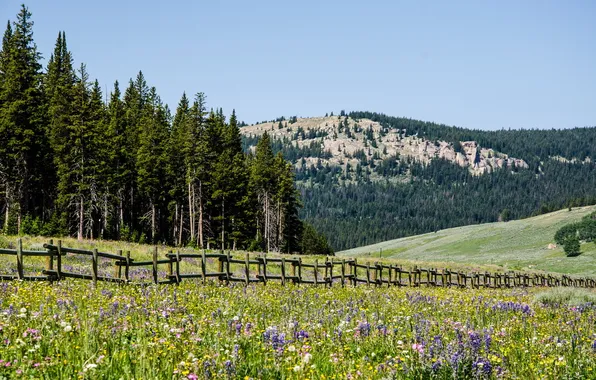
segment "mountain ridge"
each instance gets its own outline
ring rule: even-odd
[[[359,163],[358,156],[366,155],[367,160],[373,160],[373,164],[392,158],[399,159],[409,158],[426,164],[433,159],[444,159],[466,168],[474,175],[479,175],[492,172],[495,168],[515,168],[528,169],[528,164],[522,159],[511,157],[505,153],[482,147],[475,141],[460,141],[455,144],[440,140],[431,141],[421,137],[407,135],[406,129],[388,128],[383,126],[378,122],[368,119],[355,119],[348,116],[319,117],[296,118],[285,122],[281,120],[261,123],[243,127],[241,131],[243,135],[254,138],[267,132],[272,139],[291,141],[299,148],[318,143],[323,151],[328,153],[321,158],[321,165],[329,164],[334,166],[349,165],[355,167]],[[315,158],[305,157],[306,164],[314,164]],[[295,166],[299,168],[304,164],[297,162]]]
[[[295,174],[304,205],[300,216],[326,235],[334,249],[341,250],[387,240],[466,225],[524,218],[564,208],[596,204],[596,127],[555,130],[507,130],[489,131],[475,130],[361,111],[323,117],[278,119],[241,128],[244,149],[250,151],[265,131],[270,135],[274,150],[294,164]]]

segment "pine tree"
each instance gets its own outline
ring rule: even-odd
[[[203,132],[201,148],[200,152],[201,158],[202,179],[203,211],[203,233],[207,243],[208,248],[213,244],[217,245],[218,240],[218,236],[220,236],[221,228],[225,221],[221,216],[221,210],[220,205],[214,198],[214,193],[217,189],[218,184],[216,183],[218,158],[223,153],[223,133],[225,122],[225,118],[221,109],[214,111],[212,108],[205,122],[205,128]]]
[[[168,140],[168,122],[166,110],[156,92],[153,86],[148,95],[148,99],[141,120],[139,134],[139,146],[136,158],[139,193],[147,203],[148,212],[142,218],[150,221],[150,234],[152,243],[157,241],[159,213],[166,202],[166,191],[162,183],[165,176],[167,155],[165,147]]]
[[[255,220],[256,224],[255,228],[257,232],[256,241],[261,242],[262,248],[268,252],[272,249],[271,240],[274,235],[275,224],[272,219],[275,215],[273,208],[273,196],[275,193],[275,176],[274,155],[271,146],[271,141],[267,132],[265,132],[257,144],[255,151],[255,156],[252,162],[250,181],[251,190],[256,198],[256,202],[258,209]]]
[[[302,233],[302,223],[298,216],[298,209],[302,206],[295,185],[295,177],[292,165],[284,160],[280,151],[276,158],[277,182],[277,192],[275,199],[277,203],[278,221],[278,244],[281,252],[296,252],[300,250],[300,237]]]
[[[89,224],[88,230],[91,240],[96,236],[103,237],[108,229],[108,225],[111,209],[108,199],[110,192],[110,184],[112,176],[112,168],[109,166],[110,162],[110,152],[112,147],[108,139],[110,136],[106,127],[106,110],[105,105],[102,99],[102,92],[98,81],[96,79],[91,87],[88,122],[89,134],[88,133],[89,167],[88,176],[90,187],[90,205],[87,219]]]
[[[183,242],[185,221],[185,204],[187,200],[186,172],[184,151],[184,147],[191,123],[190,104],[185,92],[183,94],[177,108],[167,146],[167,154],[168,158],[167,162],[168,180],[171,185],[170,190],[171,203],[170,208],[172,226],[172,240],[176,245],[181,246]]]
[[[54,51],[49,61],[44,86],[48,115],[48,127],[46,131],[52,151],[52,159],[57,177],[49,183],[55,184],[58,193],[55,196],[57,200],[57,206],[59,210],[65,210],[69,200],[69,185],[65,176],[70,170],[71,166],[68,162],[69,150],[69,133],[74,115],[74,89],[76,78],[72,63],[72,55],[67,51],[66,38],[64,32],[59,32]],[[56,211],[58,222],[62,230],[66,231],[68,214]]]
[[[205,136],[206,122],[206,108],[205,95],[202,93],[197,93],[190,111],[190,120],[183,148],[186,173],[186,184],[188,188],[187,192],[189,209],[189,225],[191,241],[195,242],[200,247],[205,247],[204,234],[205,205],[207,197],[207,185],[209,180],[208,155],[209,147]]]
[[[41,183],[42,167],[41,162],[45,137],[43,129],[43,100],[41,87],[42,75],[39,61],[41,57],[34,42],[31,15],[27,8],[23,5],[12,28],[7,28],[3,38],[3,48],[1,56],[2,85],[0,89],[0,142],[2,146],[0,153],[3,164],[0,168],[0,182],[5,190],[5,229],[9,227],[10,216],[13,211],[16,216],[16,226],[19,231],[23,215],[34,211],[38,206],[38,197],[32,197],[36,186]]]
[[[5,211],[5,217],[3,221],[3,230],[10,233],[9,228],[10,209],[11,203],[15,200],[8,197],[11,195],[9,187],[11,172],[10,173],[9,162],[10,151],[8,148],[8,144],[10,136],[9,131],[0,129],[0,157],[0,201]],[[3,99],[8,87],[6,74],[9,68],[13,42],[13,33],[10,21],[8,21],[2,42],[2,49],[0,52],[0,123],[4,122],[2,116],[6,106],[8,106],[7,99]],[[0,128],[4,127],[0,124]]]
[[[63,168],[70,173],[59,173],[61,184],[60,188],[67,204],[74,211],[69,214],[76,215],[77,225],[77,239],[82,240],[85,234],[85,227],[89,230],[90,225],[86,223],[90,201],[91,186],[89,174],[92,165],[91,160],[90,138],[92,134],[89,124],[90,114],[90,102],[91,96],[89,79],[85,64],[80,64],[74,88],[74,97],[73,101],[74,111],[72,120],[68,130],[68,153],[65,158],[66,164]],[[72,180],[67,180],[68,176]]]
[[[104,195],[104,201],[114,209],[117,217],[113,218],[113,223],[105,222],[106,226],[111,226],[113,237],[122,238],[121,234],[121,230],[124,225],[124,200],[126,185],[126,160],[128,155],[126,141],[126,125],[124,104],[121,98],[121,94],[118,81],[114,82],[114,88],[110,95],[110,99],[107,111],[107,126],[106,131],[107,135],[106,140],[109,144],[106,154],[108,162],[107,166],[110,168],[110,174],[107,179],[107,191]],[[107,206],[103,207],[107,210]],[[103,219],[107,219],[105,215]]]
[[[237,119],[234,111],[231,116],[229,123],[224,125],[222,132],[222,151],[218,154],[214,169],[213,180],[213,190],[212,197],[220,213],[219,217],[220,223],[220,243],[223,250],[226,246],[226,237],[229,235],[233,242],[233,249],[244,235],[246,228],[242,221],[246,215],[247,201],[247,192],[246,185],[248,177],[239,129],[237,123]]]
[[[137,196],[138,189],[137,182],[138,177],[136,172],[137,164],[137,153],[139,146],[139,138],[141,126],[141,120],[148,98],[149,89],[143,74],[140,70],[134,81],[130,80],[124,96],[125,134],[125,145],[122,178],[124,186],[123,207],[123,222],[126,231],[130,232],[132,238],[140,228],[138,215],[139,203]]]

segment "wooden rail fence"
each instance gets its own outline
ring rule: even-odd
[[[573,287],[596,288],[596,279],[584,277],[557,276],[546,274],[510,272],[506,273],[475,272],[467,273],[447,269],[423,268],[416,267],[405,269],[398,265],[375,262],[358,263],[357,259],[339,259],[328,256],[324,261],[304,262],[301,257],[269,257],[264,254],[252,257],[246,253],[243,258],[226,253],[192,253],[168,252],[160,259],[157,246],[153,249],[152,260],[144,261],[137,261],[130,257],[130,252],[119,251],[115,254],[100,252],[96,249],[86,250],[62,247],[61,241],[44,244],[44,250],[23,250],[20,238],[15,249],[0,249],[0,255],[9,255],[16,256],[16,274],[0,275],[0,280],[58,281],[64,278],[73,278],[91,280],[95,284],[99,281],[123,283],[138,283],[131,280],[130,270],[134,267],[143,267],[150,268],[152,282],[156,284],[177,284],[186,279],[201,279],[203,284],[210,278],[225,283],[238,282],[247,284],[254,283],[280,282],[283,286],[287,283],[323,285],[328,287],[364,284],[379,286],[404,286],[417,287],[425,285],[439,287],[501,288],[522,287],[554,287],[558,286]],[[66,254],[83,255],[91,258],[91,275],[64,271],[62,259]],[[46,269],[42,271],[42,275],[30,276],[24,274],[24,257],[46,257]],[[200,271],[196,273],[181,273],[180,266],[185,259],[200,260]],[[112,260],[113,276],[99,275],[98,266],[100,258]],[[217,262],[217,271],[208,271],[208,259]],[[160,279],[159,266],[167,266],[167,274]]]

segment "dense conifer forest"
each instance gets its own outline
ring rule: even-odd
[[[322,249],[318,253],[329,253],[325,240],[310,226],[304,227],[298,216],[301,201],[295,187],[293,168],[279,155],[274,155],[267,135],[260,140],[253,154],[243,152],[238,120],[234,112],[227,119],[222,109],[208,109],[205,94],[200,92],[191,97],[183,94],[174,113],[161,101],[156,88],[150,86],[141,71],[122,90],[116,81],[106,102],[98,80],[90,80],[85,64],[77,64],[68,48],[66,33],[59,31],[54,49],[44,69],[40,64],[41,56],[34,41],[31,13],[24,5],[15,21],[7,23],[0,54],[0,208],[3,216],[0,220],[0,229],[7,234],[71,235],[80,238],[120,239],[134,241],[216,248],[295,252]],[[302,241],[317,243],[316,247],[302,247]]]

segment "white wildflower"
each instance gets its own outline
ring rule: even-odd
[[[89,371],[90,370],[94,370],[98,365],[94,363],[90,363],[86,365],[85,366],[83,370],[85,372]]]
[[[312,357],[313,356],[309,353],[306,353],[302,359],[303,363],[308,364],[310,361]]]

